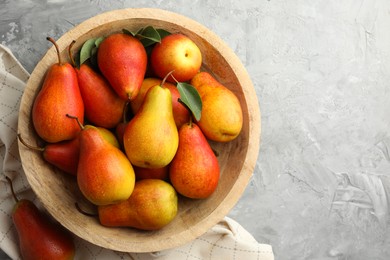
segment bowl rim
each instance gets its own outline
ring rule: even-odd
[[[174,23],[180,21],[180,25],[191,31],[207,41],[215,43],[215,47],[229,64],[236,75],[242,87],[243,94],[248,107],[250,107],[248,136],[249,140],[245,158],[241,172],[245,172],[245,174],[240,173],[231,189],[226,196],[210,215],[191,227],[179,234],[180,239],[174,240],[162,240],[154,242],[155,247],[151,249],[146,245],[141,245],[139,242],[135,247],[131,248],[131,252],[149,252],[167,249],[182,245],[200,236],[226,216],[238,201],[250,180],[254,171],[259,152],[261,131],[261,119],[260,110],[256,93],[252,82],[245,68],[238,57],[222,39],[209,29],[200,23],[180,14],[162,9],[152,8],[125,8],[104,12],[90,18],[80,23],[63,35],[56,41],[61,50],[65,49],[69,43],[67,38],[70,36],[75,39],[102,25],[124,19],[159,19],[165,22]],[[105,244],[100,241],[95,241],[90,239],[79,232],[74,232],[68,222],[63,222],[59,221],[62,225],[76,235],[83,239],[102,247],[118,251],[129,252],[129,247],[125,243],[117,245],[110,244]],[[37,64],[32,73],[27,83],[26,88],[27,90],[30,81],[43,76],[36,72],[41,70],[48,65],[41,60],[52,58],[56,56],[55,48],[51,47]],[[61,219],[58,213],[54,211],[45,204],[45,199],[41,194],[37,194],[39,199],[50,214],[56,219]],[[19,114],[18,121],[18,132],[22,131],[21,128],[25,123],[27,114]],[[35,189],[39,184],[34,181],[27,173],[27,179],[35,193]],[[23,169],[26,170],[22,161],[28,160],[24,156],[21,146],[19,146],[19,151],[21,158]],[[24,91],[21,101],[21,107],[27,98]]]

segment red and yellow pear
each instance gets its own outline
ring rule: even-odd
[[[133,168],[126,156],[119,148],[113,145],[108,141],[104,137],[99,129],[90,125],[86,125],[83,129],[79,136],[80,140],[80,151],[77,175],[77,182],[81,192],[90,202],[96,205],[106,205],[120,202],[126,200],[130,196],[133,191],[135,182],[135,176]]]
[[[125,100],[132,100],[137,96],[146,72],[147,64],[147,54],[145,49],[141,42],[137,38],[125,33],[114,33],[105,38],[100,44],[98,49],[97,58],[98,66],[101,72],[119,96]]]
[[[32,109],[32,122],[37,133],[45,142],[53,143],[72,139],[76,137],[80,131],[80,128],[76,122],[65,115],[70,114],[77,116],[82,122],[84,118],[84,105],[78,84],[76,72],[71,64],[67,62],[62,62],[58,45],[51,37],[46,38],[53,43],[57,51],[58,63],[52,65],[47,72],[42,87],[39,91],[34,101]]]
[[[190,122],[183,125],[179,130],[179,146],[176,154],[169,167],[169,175],[171,183],[178,193],[184,196],[195,199],[203,199],[209,197],[215,190],[219,181],[220,173],[220,169],[218,161],[210,145],[199,127],[194,122]]]
[[[18,137],[21,143],[30,149],[42,152],[42,155],[45,161],[68,174],[75,175],[77,174],[77,168],[79,157],[79,141],[78,136],[71,140],[68,140],[55,143],[48,143],[43,147],[39,147],[33,146],[25,142],[19,133]]]

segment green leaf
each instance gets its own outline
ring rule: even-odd
[[[102,36],[103,37],[96,38],[92,38],[86,41],[81,48],[79,52],[77,63],[78,67],[82,64],[86,62],[89,59],[94,66],[96,62],[97,60],[97,53],[100,43],[106,38]]]
[[[95,40],[95,44],[96,48],[98,48],[100,44],[104,39],[106,37],[101,36],[103,37],[100,37]]]
[[[171,33],[163,29],[156,29],[152,26],[146,26],[148,27],[141,28],[137,31],[136,32],[127,30],[128,29],[122,29],[122,32],[129,35],[136,37],[140,40],[144,47],[148,47],[151,46],[156,43],[160,43],[162,38],[166,36],[171,34]]]
[[[183,83],[179,82],[177,85],[177,89],[179,90],[180,96],[180,101],[186,105],[190,110],[194,116],[197,121],[199,121],[201,117],[202,105],[202,101],[200,96],[197,90],[191,85],[187,83]]]
[[[155,28],[151,26],[147,26],[137,34],[137,38],[138,36],[140,39],[140,40],[144,46],[145,47],[152,45],[152,44],[161,42],[161,38],[159,33],[158,32]]]
[[[79,51],[75,53],[74,56],[75,63],[77,68],[79,68],[81,64],[80,63],[80,51]]]
[[[95,47],[91,49],[91,55],[89,61],[90,59],[90,64],[95,68],[97,68],[98,64],[97,63],[97,55],[98,47]]]
[[[82,64],[91,57],[92,53],[92,49],[96,47],[95,43],[96,39],[94,38],[93,38],[86,41],[81,48],[80,53],[80,65]]]
[[[136,33],[133,32],[126,29],[122,29],[122,32],[125,34],[133,36],[136,36]]]
[[[92,48],[91,51],[91,57],[97,55],[98,48],[96,46]]]
[[[162,39],[167,36],[171,34],[170,32],[163,29],[156,29],[156,30],[159,34],[161,39]]]

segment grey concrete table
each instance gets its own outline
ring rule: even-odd
[[[240,223],[260,242],[272,244],[277,259],[390,259],[389,210],[388,195],[390,188],[390,2],[385,0],[342,0],[338,1],[306,0],[293,1],[287,0],[169,1],[155,0],[89,1],[51,0],[43,1],[1,0],[0,5],[0,42],[9,47],[30,73],[50,45],[44,38],[49,35],[57,38],[74,26],[99,13],[113,9],[135,7],[150,7],[167,9],[187,16],[205,25],[221,37],[237,54],[247,69],[254,83],[262,112],[262,141],[257,165],[252,179],[241,199],[229,215]]]

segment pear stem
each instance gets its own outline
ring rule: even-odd
[[[22,138],[20,133],[18,133],[17,136],[20,142],[25,146],[31,149],[42,152],[46,149],[44,147],[40,147],[31,145],[25,142],[26,141]]]
[[[90,217],[94,217],[99,216],[95,213],[91,213],[87,212],[82,209],[81,209],[80,205],[76,202],[75,201],[75,206],[78,211],[82,214]]]
[[[161,88],[165,83],[165,82],[170,75],[175,71],[173,70],[167,73],[167,74],[163,79],[161,83]],[[172,76],[173,78],[173,75]]]
[[[69,115],[71,114],[66,114],[66,116],[72,119],[75,119],[82,130],[84,129],[84,127],[81,123],[78,117],[77,116]]]
[[[180,82],[172,75],[171,76],[176,83],[177,84]],[[172,72],[173,72],[173,71],[172,70]]]
[[[11,179],[7,176],[5,177],[8,182],[10,185],[12,195],[16,203],[20,201],[19,200],[16,195],[15,193]]]
[[[59,48],[56,42],[53,38],[49,37],[46,38],[46,39],[51,42],[52,42],[56,49],[58,58],[58,64],[61,65],[62,65],[62,62],[60,54]]]
[[[76,41],[74,39],[70,44],[68,48],[68,54],[71,61],[72,66],[75,67],[76,67],[76,64],[72,54],[72,48]]]
[[[131,101],[127,100],[123,109],[122,116],[122,121],[123,123],[127,123],[127,112],[130,102]]]

